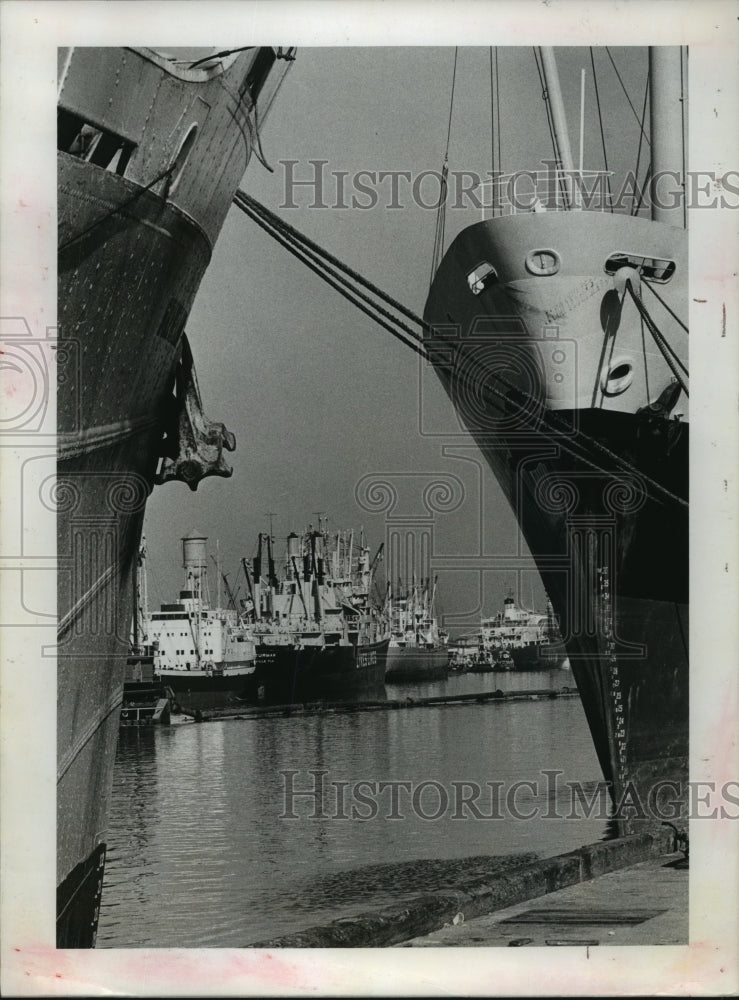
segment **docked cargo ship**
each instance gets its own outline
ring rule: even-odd
[[[390,584],[388,588],[388,612],[391,630],[385,679],[390,682],[433,680],[446,678],[449,670],[448,634],[440,629],[435,611],[436,580],[430,590],[428,580],[423,587],[414,583],[404,594],[400,586],[398,596],[394,596]]]
[[[361,535],[354,555],[354,531],[340,532],[330,537],[321,524],[316,531],[311,527],[301,536],[293,532],[286,539],[286,553],[282,573],[277,575],[271,535],[259,535],[257,556],[253,559],[251,576],[246,571],[253,595],[253,629],[257,645],[257,686],[259,699],[272,704],[293,704],[317,701],[340,701],[383,698],[389,634],[386,620],[370,595],[382,546],[372,560]]]
[[[509,592],[503,603],[503,610],[494,615],[481,619],[480,640],[480,650],[497,668],[531,671],[562,668],[566,658],[554,612],[549,600],[546,613],[528,609],[516,603],[513,594]]]
[[[158,612],[144,612],[145,645],[152,651],[155,677],[172,691],[174,713],[184,712],[192,714],[201,710],[222,707],[240,699],[253,698],[256,667],[256,653],[253,635],[236,606],[225,608],[212,605],[207,570],[207,538],[192,532],[182,539],[184,584],[177,601],[161,604]]]
[[[443,385],[493,471],[518,520],[561,625],[564,642],[601,765],[617,803],[631,789],[645,805],[660,781],[682,791],[680,827],[685,828],[688,749],[688,245],[684,202],[687,56],[681,49],[664,47],[649,50],[649,132],[652,179],[672,178],[673,190],[659,204],[656,180],[648,218],[638,204],[614,205],[607,195],[609,177],[575,168],[554,50],[538,51],[557,160],[544,171],[527,171],[522,185],[500,176],[492,183],[483,220],[464,229],[451,244],[436,272],[426,304],[427,348]],[[634,826],[622,813],[622,830]],[[602,196],[590,196],[599,182]]]
[[[126,660],[130,651],[130,608],[145,505],[154,483],[181,479],[194,490],[204,475],[231,475],[223,453],[235,446],[227,429],[205,418],[184,325],[228,210],[259,137],[261,127],[292,58],[292,51],[253,47],[194,61],[179,61],[150,49],[83,48],[59,49],[57,161],[58,213],[57,475],[51,498],[57,510],[58,549],[57,870],[57,946],[90,948],[94,943],[105,853],[106,823]]]

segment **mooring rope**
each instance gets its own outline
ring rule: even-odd
[[[429,362],[433,359],[422,336],[351,284],[353,280],[433,337],[435,330],[430,324],[254,199],[242,191],[237,191],[234,201],[239,208],[292,254],[343,296],[402,343]],[[665,487],[599,441],[582,431],[577,431],[577,441],[572,437],[571,430],[551,412],[538,414],[537,430],[544,437],[578,460],[606,476],[612,474],[583,453],[582,448],[586,445],[606,456],[616,468],[632,474],[652,488],[651,498],[657,500],[655,493],[687,508],[688,502]],[[483,394],[491,393],[501,399],[506,406],[513,405],[530,418],[532,403],[538,409],[542,401],[511,383],[501,373],[489,372],[489,377],[523,398],[525,403],[519,404],[508,395],[486,383],[482,388]],[[549,430],[543,430],[541,424],[547,425]]]

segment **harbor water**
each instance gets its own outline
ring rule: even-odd
[[[365,911],[450,883],[466,859],[498,859],[501,866],[522,854],[551,856],[607,836],[607,821],[599,816],[572,816],[570,781],[591,790],[602,777],[579,698],[538,698],[534,700],[311,715],[243,720],[236,719],[120,732],[117,752],[106,865],[97,947],[240,947]],[[547,673],[456,675],[434,683],[387,686],[392,699],[500,690],[555,690],[575,686],[569,671]],[[461,805],[460,796],[474,799],[473,807]],[[378,791],[380,782],[396,783]]]

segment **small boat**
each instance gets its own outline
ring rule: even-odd
[[[449,670],[453,673],[466,673],[471,672],[479,651],[479,636],[475,634],[461,636],[449,641],[448,645],[449,655]]]
[[[120,727],[128,727],[158,725],[166,725],[170,724],[172,693],[155,675],[153,653],[150,647],[137,647],[127,661],[124,674],[123,697],[120,718]]]

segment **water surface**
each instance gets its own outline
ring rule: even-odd
[[[237,947],[295,931],[451,883],[471,866],[484,873],[493,859],[528,853],[546,857],[604,837],[604,820],[541,818],[545,813],[569,815],[569,789],[550,795],[542,769],[562,770],[561,782],[578,781],[590,786],[602,778],[579,699],[540,700],[248,720],[229,720],[143,730],[122,730],[118,746],[98,947]],[[573,685],[570,673],[455,675],[441,682],[387,686],[390,698],[505,689],[540,690]],[[497,782],[503,796],[517,780],[535,781],[537,789],[520,788],[514,803],[521,814],[538,810],[538,817],[527,821],[510,815],[502,798],[501,818],[480,819],[468,808],[457,808],[461,781],[488,791],[475,802],[485,817],[495,812],[486,782]],[[410,782],[412,792],[428,781],[414,805],[410,793],[397,786],[398,802],[393,810],[389,789],[373,794],[361,785],[366,805],[355,794],[359,782]],[[284,800],[289,780],[296,791],[316,788],[311,771],[325,771],[320,806],[316,794]],[[437,819],[426,818],[441,810],[443,793],[449,805]]]

